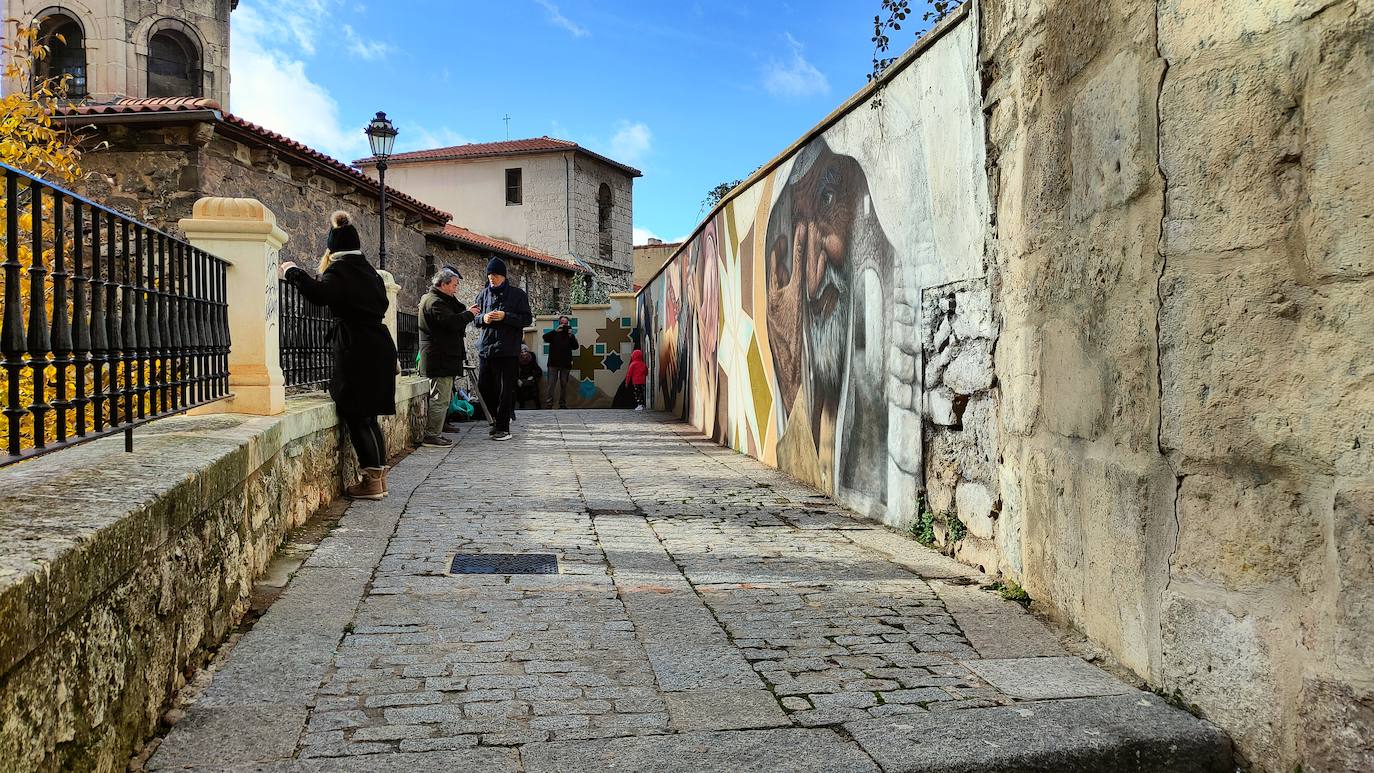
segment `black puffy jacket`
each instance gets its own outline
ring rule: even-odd
[[[520,354],[524,328],[532,323],[533,318],[526,293],[519,288],[513,286],[507,281],[499,287],[486,286],[476,297],[475,303],[480,310],[474,323],[481,331],[478,343],[479,357],[490,358],[516,357]],[[485,314],[492,311],[505,311],[504,319],[488,324],[483,321]]]

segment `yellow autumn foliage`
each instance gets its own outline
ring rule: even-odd
[[[57,108],[67,102],[67,87],[70,76],[46,77],[38,74],[36,65],[49,55],[40,38],[38,28],[6,20],[3,47],[7,59],[3,74],[8,84],[32,84],[29,90],[18,88],[0,98],[0,161],[58,186],[67,187],[81,180],[81,137],[52,119]],[[29,205],[31,193],[27,182],[20,179],[18,233],[7,233],[8,223],[0,216],[0,240],[7,248],[11,239],[18,241],[18,259],[21,266],[21,315],[27,324],[30,308],[28,270],[37,258],[51,272],[56,240],[62,238],[70,255],[71,234],[56,235],[51,221],[39,223],[41,249],[36,257],[33,248],[34,223]],[[55,401],[74,397],[74,368],[68,365],[66,395],[56,393],[56,367],[49,365],[44,370],[44,393],[41,402],[50,405]],[[30,369],[20,370],[18,408],[26,408],[36,403]],[[27,449],[34,445],[33,417],[25,415],[18,419],[21,424],[21,447]],[[0,367],[0,404],[10,403],[9,371]],[[6,455],[10,427],[8,418],[0,421],[0,460]],[[55,412],[49,411],[45,417],[45,436],[50,443],[58,428]],[[50,321],[53,301],[49,286],[43,300]],[[75,416],[68,410],[65,423],[69,435],[75,424]],[[8,205],[5,188],[0,185],[0,205]],[[0,315],[4,310],[4,298],[0,295]],[[70,314],[69,308],[58,312]]]

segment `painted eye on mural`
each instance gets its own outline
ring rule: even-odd
[[[825,170],[822,176],[818,192],[818,197],[821,207],[828,208],[834,205],[837,199],[837,191],[839,183],[839,173],[835,168],[830,167]]]

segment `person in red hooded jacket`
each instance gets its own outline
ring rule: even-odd
[[[632,352],[631,361],[628,367],[627,378],[631,385],[634,392],[636,403],[635,411],[644,411],[646,402],[647,367],[644,360],[644,356],[641,350],[637,349]]]

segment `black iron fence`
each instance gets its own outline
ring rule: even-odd
[[[0,300],[0,412],[5,420],[0,465],[92,438],[132,429],[139,424],[228,396],[229,333],[226,298],[226,263],[184,241],[2,163],[5,178],[3,236],[3,293]]]
[[[415,373],[418,369],[417,359],[419,350],[419,341],[418,318],[416,314],[398,311],[397,316],[397,346],[400,363],[404,373]]]
[[[329,338],[332,321],[328,308],[311,303],[294,287],[283,280],[279,280],[279,332],[281,364],[286,387],[317,387],[329,381],[334,359],[333,345]]]

